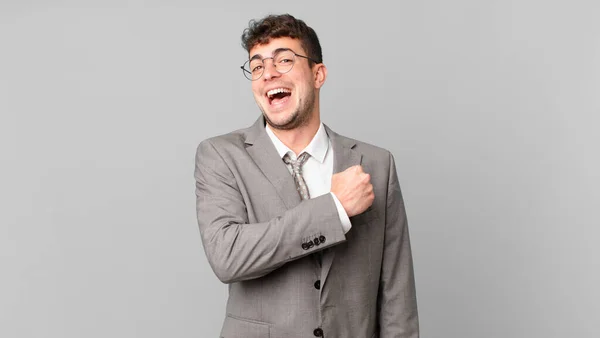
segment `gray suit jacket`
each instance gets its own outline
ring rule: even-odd
[[[359,163],[370,176],[375,195],[374,204],[362,214],[351,217],[352,229],[344,234],[334,201],[330,193],[301,202],[292,177],[265,131],[262,115],[252,127],[202,141],[197,150],[195,171],[198,221],[204,249],[212,269],[222,282],[229,284],[227,311],[221,333],[223,338],[295,338],[320,336],[330,338],[417,338],[419,329],[412,260],[406,215],[392,155],[386,150],[338,135],[325,126],[333,145],[335,174]],[[313,254],[320,251],[324,254],[320,265]]]

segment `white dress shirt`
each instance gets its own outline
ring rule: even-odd
[[[307,152],[310,156],[302,167],[302,175],[306,183],[311,198],[330,193],[334,200],[340,219],[344,233],[347,233],[351,228],[351,222],[341,203],[335,195],[330,191],[333,172],[333,150],[331,142],[322,123],[317,132],[306,148],[299,153]],[[293,151],[280,141],[267,124],[266,131],[283,161],[284,154],[289,154],[292,160],[296,160],[297,156]],[[292,169],[288,167],[291,175]]]

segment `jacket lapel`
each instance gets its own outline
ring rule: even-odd
[[[329,127],[325,125],[326,131],[331,141],[333,147],[334,155],[333,174],[341,172],[352,166],[361,164],[362,155],[354,149],[356,142],[351,139],[342,136],[332,131]],[[331,268],[331,266],[335,257],[335,246],[325,249],[324,251],[322,263],[321,278],[322,284],[324,284]]]
[[[285,164],[278,154],[276,149],[265,130],[265,123],[262,114],[257,121],[249,129],[245,142],[248,145],[247,150],[249,154],[266,177],[274,187],[287,208],[290,209],[298,205],[301,200],[296,188],[293,178],[290,174]]]

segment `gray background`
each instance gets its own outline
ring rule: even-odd
[[[600,178],[599,173],[600,5],[598,1],[496,1],[462,0],[337,2],[299,1],[233,1],[226,4],[195,1],[0,1],[0,337],[36,338],[125,337],[217,337],[222,323],[227,289],[211,272],[203,253],[196,223],[193,171],[195,147],[202,139],[252,124],[258,115],[249,86],[238,67],[246,56],[238,40],[249,19],[287,11],[307,21],[320,35],[329,76],[322,93],[322,120],[340,133],[388,148],[395,154],[411,229],[423,337],[489,338],[522,337],[599,337]]]

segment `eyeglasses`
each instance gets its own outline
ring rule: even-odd
[[[259,79],[263,75],[265,67],[264,61],[272,58],[275,70],[281,74],[289,72],[293,67],[297,57],[301,57],[316,63],[320,63],[310,58],[296,53],[289,49],[279,49],[275,51],[273,56],[261,59],[257,57],[247,61],[240,67],[242,70],[245,77],[249,80],[254,81]]]

